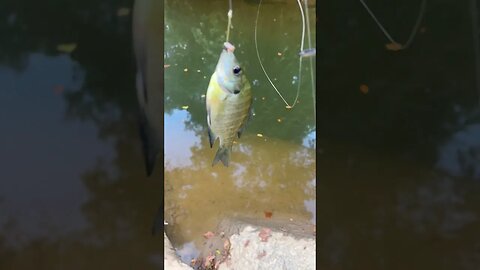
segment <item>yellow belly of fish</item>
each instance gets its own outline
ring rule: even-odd
[[[220,147],[231,147],[235,138],[237,137],[237,133],[242,126],[246,121],[248,117],[250,104],[251,104],[251,96],[250,89],[246,89],[236,96],[228,96],[222,105],[218,107],[219,111],[215,113],[215,118],[212,122],[211,129],[219,138],[220,142]]]

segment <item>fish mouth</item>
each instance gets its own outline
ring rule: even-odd
[[[230,43],[229,42],[225,42],[224,45],[224,50],[226,50],[228,52],[234,52],[235,48],[235,46],[234,46]]]

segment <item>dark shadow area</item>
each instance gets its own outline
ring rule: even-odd
[[[46,227],[45,233],[38,235],[26,231],[20,218],[24,213],[13,214],[0,224],[0,269],[156,269],[163,263],[163,238],[151,236],[151,227],[161,199],[160,173],[146,180],[138,133],[137,112],[138,108],[135,92],[135,71],[132,47],[131,20],[133,1],[17,1],[1,0],[0,5],[0,64],[6,69],[13,69],[19,76],[39,63],[31,55],[41,55],[50,60],[65,56],[73,68],[72,75],[68,80],[80,86],[54,85],[47,89],[32,82],[23,84],[20,90],[14,74],[11,85],[2,86],[8,97],[22,94],[23,103],[18,100],[17,108],[34,101],[35,92],[50,101],[41,104],[41,111],[29,112],[39,119],[54,106],[63,109],[63,113],[54,115],[57,122],[46,131],[53,135],[37,141],[39,127],[34,126],[4,131],[8,136],[20,138],[28,137],[53,151],[41,154],[46,164],[41,173],[35,170],[27,171],[32,164],[26,162],[23,166],[26,170],[22,175],[2,177],[2,181],[6,181],[21,194],[31,190],[25,182],[32,180],[53,177],[58,169],[53,162],[60,157],[73,168],[71,173],[62,174],[60,181],[82,186],[77,192],[82,197],[80,207],[70,206],[68,199],[64,196],[41,208],[38,197],[45,202],[50,195],[38,194],[33,198],[21,195],[18,203],[39,214],[29,221],[32,226]],[[85,145],[81,151],[76,146],[66,145],[55,134],[64,129],[76,132],[69,143],[82,145],[88,134],[96,134],[95,144]],[[54,228],[66,226],[70,215],[83,217],[85,224],[61,234]],[[81,153],[87,153],[93,165],[69,164],[68,160]],[[63,207],[71,209],[69,213],[49,219],[50,211]],[[8,212],[15,202],[6,198],[0,207]],[[63,187],[49,186],[50,193],[59,194],[67,192]],[[52,71],[40,80],[57,81],[59,76]],[[15,125],[22,125],[15,111],[8,116]],[[54,99],[50,95],[51,89],[64,100]],[[100,144],[105,150],[99,156],[96,149]]]
[[[480,191],[479,157],[480,153],[479,107],[474,74],[474,52],[469,4],[455,1],[428,1],[425,16],[418,33],[410,48],[403,51],[389,51],[385,45],[389,42],[363,7],[358,1],[338,2],[318,2],[318,27],[317,52],[318,81],[317,100],[318,117],[317,127],[319,135],[317,160],[318,164],[318,226],[319,267],[326,269],[476,269],[480,263],[480,225],[479,220],[480,202],[477,195]],[[398,41],[406,40],[414,24],[420,5],[420,1],[406,1],[391,3],[376,1],[366,1],[382,23]]]

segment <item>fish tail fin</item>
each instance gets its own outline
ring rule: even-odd
[[[229,166],[229,159],[231,150],[227,147],[221,146],[220,147],[216,153],[212,165],[213,166],[220,161],[227,167]]]

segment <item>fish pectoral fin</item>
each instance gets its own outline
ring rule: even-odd
[[[211,130],[209,126],[208,128],[208,134],[210,146],[212,148],[215,141],[217,137]]]
[[[250,106],[248,117],[242,125],[237,132],[238,138],[240,138],[246,127],[248,122],[252,119],[253,115],[253,108],[254,107]]]

